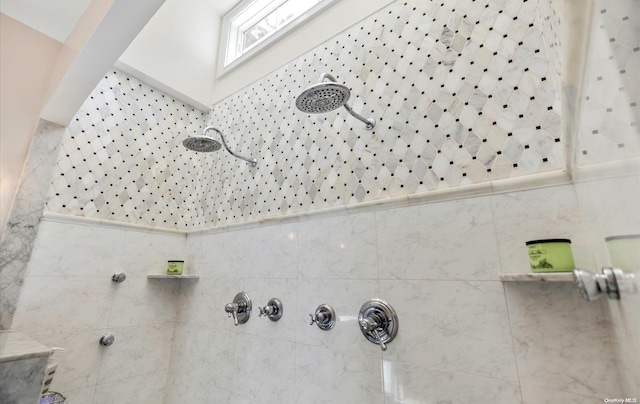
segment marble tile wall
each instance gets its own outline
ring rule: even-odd
[[[592,167],[598,163],[627,159],[637,159],[640,155],[640,106],[640,87],[638,79],[640,68],[640,9],[634,0],[596,1],[590,58],[586,67],[586,86],[579,137],[579,164]],[[586,228],[596,263],[595,269],[612,265],[604,241],[605,237],[620,235],[640,234],[640,174],[637,169],[628,178],[602,181],[593,181],[576,185],[579,204],[587,219]],[[619,301],[608,301],[606,307],[609,319],[624,392],[626,396],[635,397],[639,395],[640,377],[640,326],[638,314],[640,310],[640,296],[634,295]],[[640,268],[636,268],[636,279],[640,279]],[[640,289],[640,280],[636,285]]]
[[[45,219],[40,226],[13,322],[13,328],[49,346],[63,347],[66,351],[57,353],[59,364],[51,389],[68,397],[68,403],[145,403],[160,402],[169,364],[173,334],[175,329],[179,295],[179,281],[147,280],[147,273],[162,273],[169,259],[182,259],[185,255],[185,238],[183,234],[164,234],[78,224],[62,223]],[[99,338],[107,332],[115,335],[115,343],[109,347],[98,345]],[[111,281],[112,273],[124,271],[128,277],[121,285]]]
[[[593,240],[585,235],[585,221],[575,186],[565,185],[539,189],[369,212],[207,234],[187,236],[188,266],[202,275],[199,281],[183,283],[167,391],[167,403],[213,401],[223,403],[324,403],[328,393],[337,402],[409,403],[431,401],[476,402],[480,396],[497,403],[541,403],[560,397],[578,402],[596,402],[623,394],[603,302],[586,303],[571,284],[550,285],[513,283],[504,285],[498,280],[501,273],[529,272],[524,241],[538,237],[564,237],[574,239],[573,250],[579,264],[594,269]],[[371,297],[379,297],[391,303],[399,315],[400,331],[385,353],[362,337],[356,322],[359,307]],[[256,307],[277,296],[284,302],[284,315],[277,324],[254,314],[247,324],[235,327],[222,308],[238,291],[247,291]],[[308,324],[309,315],[320,303],[331,303],[339,317],[336,326],[328,333]]]
[[[640,15],[637,2],[630,0],[618,0],[611,2],[597,0],[591,41],[592,45],[586,71],[586,85],[582,107],[579,138],[579,164],[583,166],[623,159],[637,158],[640,154],[640,105],[640,87],[638,79],[640,68]]]
[[[182,139],[202,131],[205,114],[116,69],[112,69],[105,76],[84,103],[70,124],[62,145],[49,190],[46,209],[50,212],[167,228],[186,228],[192,221],[193,210],[199,203],[200,196],[197,191],[199,168],[195,154],[183,148]]]
[[[251,169],[241,162],[226,158],[210,160],[208,168],[202,170],[207,187],[193,224],[197,228],[257,220],[269,217],[421,193],[562,169],[558,91],[550,77],[557,74],[549,60],[536,10],[536,1],[462,1],[400,1],[393,4],[237,93],[214,105],[207,122],[225,132],[238,150],[259,160],[258,167]],[[377,119],[377,126],[371,132],[344,110],[317,115],[302,114],[295,106],[295,100],[304,89],[318,82],[322,72],[329,72],[352,90],[351,105],[360,114]]]
[[[44,208],[47,192],[47,187],[52,177],[52,170],[56,163],[60,143],[66,129],[60,126],[47,121],[41,120],[34,136],[5,230],[0,241],[0,330],[5,330],[10,328],[20,292]]]
[[[559,105],[553,70],[534,0],[441,1],[398,1],[214,106],[207,116],[116,70],[108,72],[77,114],[64,141],[47,202],[47,211],[101,219],[181,229],[200,229],[426,192],[562,169]],[[351,89],[350,105],[359,113],[376,118],[378,124],[371,132],[344,110],[313,116],[296,110],[295,99],[306,87],[317,82],[322,72],[329,72]],[[222,151],[211,154],[189,152],[180,145],[185,137],[200,132],[205,122],[222,130],[233,150],[259,159],[256,169]]]
[[[42,388],[48,357],[46,355],[38,357],[4,362],[0,362],[0,396],[3,403],[27,404],[31,404],[38,401]]]
[[[576,188],[580,207],[588,219],[585,224],[596,262],[595,268],[612,265],[605,242],[606,237],[619,235],[640,234],[640,172],[628,177],[577,184]],[[608,300],[605,306],[611,330],[625,396],[634,397],[638,395],[638,386],[640,386],[640,330],[639,316],[640,308],[640,294],[626,296],[618,301]],[[635,272],[636,280],[636,288],[640,289],[640,268],[623,268],[628,271]]]

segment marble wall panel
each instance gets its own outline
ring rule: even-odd
[[[489,197],[442,202],[376,212],[378,241],[378,261],[381,279],[440,279],[493,280],[497,279],[500,264]]]
[[[41,119],[35,133],[9,217],[0,241],[0,329],[4,330],[10,328],[37,233],[45,202],[47,185],[51,180],[52,169],[56,162],[59,145],[65,131],[61,126]]]
[[[563,391],[597,397],[616,397],[622,392],[604,311],[600,302],[587,304],[572,284],[509,284],[505,286],[518,369],[521,383],[559,391]]]
[[[154,402],[162,400],[180,299],[180,281],[147,280],[146,274],[163,272],[167,259],[185,258],[185,234],[167,234],[149,231],[101,226],[94,223],[65,222],[46,218],[40,226],[13,323],[15,329],[37,338],[47,345],[65,348],[55,355],[59,365],[50,389],[64,394],[72,403],[109,402]],[[97,342],[106,333],[114,334],[116,340],[112,346],[104,347]],[[119,271],[127,273],[127,279],[122,283],[113,283],[110,276]],[[118,383],[126,387],[118,390]]]

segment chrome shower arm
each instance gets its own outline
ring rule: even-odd
[[[327,73],[322,73],[320,77],[320,81],[323,82],[324,82],[326,78],[329,81],[333,82],[337,82],[337,81],[331,74]]]
[[[232,151],[227,144],[225,139],[221,131],[216,128],[212,126],[207,126],[203,131],[203,135],[206,135],[206,131],[213,130],[218,133],[222,141],[222,143],[226,150],[235,157],[239,159],[243,160],[249,163],[254,168],[257,164],[257,160],[244,157]]]
[[[360,115],[354,111],[352,109],[347,103],[344,103],[343,107],[354,117],[359,120],[363,122],[366,126],[366,130],[371,130],[375,125],[375,119],[371,118],[367,119]],[[326,80],[333,82],[338,82],[331,74],[327,73],[322,73],[320,77],[321,82],[324,82]]]
[[[367,119],[357,113],[351,109],[351,108],[346,102],[343,106],[352,116],[366,124],[366,128],[367,130],[371,130],[375,125],[375,120],[376,119],[372,118]]]

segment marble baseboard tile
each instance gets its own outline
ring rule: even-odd
[[[23,281],[44,208],[45,201],[54,166],[58,157],[58,151],[65,129],[58,125],[41,119],[39,125],[34,136],[16,195],[0,244],[0,329],[10,329]]]

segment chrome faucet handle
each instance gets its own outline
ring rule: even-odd
[[[237,313],[239,308],[237,303],[230,303],[226,305],[225,306],[225,310],[228,314],[228,318],[233,317],[234,321],[234,325],[237,326],[238,324],[238,320]]]
[[[362,330],[372,334],[375,338],[383,351],[387,351],[387,347],[379,333],[378,334],[377,328],[381,326],[381,321],[379,317],[375,314],[370,317],[363,319],[360,323]]]
[[[259,307],[259,317],[265,316],[266,317],[272,313],[273,311],[272,307],[270,306],[265,306],[263,307]]]
[[[277,298],[273,298],[269,300],[267,305],[263,307],[259,307],[260,312],[259,317],[264,316],[268,318],[272,321],[278,321],[282,316],[283,310],[283,306],[281,301]]]
[[[327,315],[325,313],[321,312],[314,314],[309,314],[309,315],[311,318],[310,325],[312,325],[315,323],[322,324],[327,319]]]
[[[227,312],[229,317],[233,317],[235,326],[246,323],[249,319],[251,314],[252,304],[250,299],[245,292],[239,292],[234,298],[233,302],[225,305],[225,312]]]
[[[320,329],[325,330],[329,330],[333,328],[335,324],[335,319],[336,317],[335,312],[332,307],[326,304],[320,304],[317,308],[314,314],[309,314],[311,320],[309,324],[312,325],[315,323]]]

